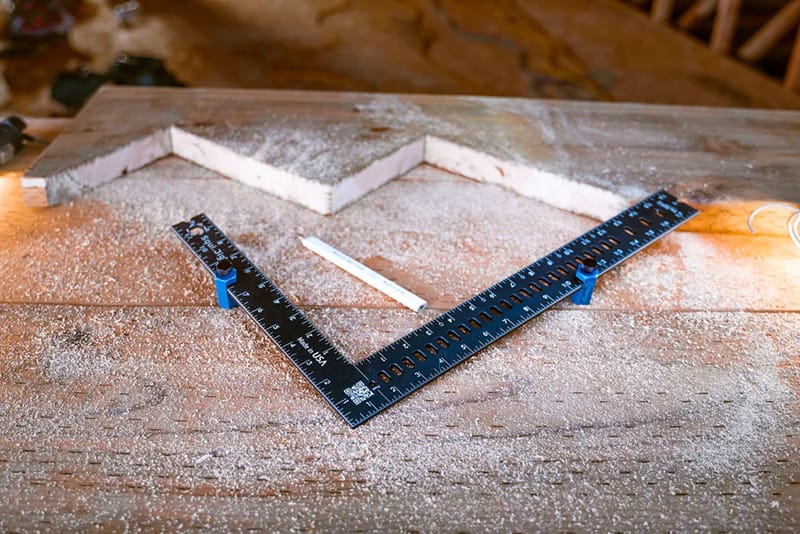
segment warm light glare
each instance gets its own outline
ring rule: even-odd
[[[800,209],[787,204],[777,203],[767,203],[752,211],[747,221],[748,228],[754,235],[756,232],[753,225],[753,221],[758,214],[765,210],[783,210],[789,212],[786,225],[787,233],[800,253]]]
[[[15,188],[19,188],[19,181],[8,179],[9,178],[0,177],[0,222],[4,219],[6,213],[10,212],[10,205],[14,202],[14,198],[18,192]]]

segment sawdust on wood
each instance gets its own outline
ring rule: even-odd
[[[788,388],[775,364],[800,350],[797,314],[693,313],[568,310],[551,311],[356,431],[348,430],[281,354],[240,314],[209,308],[6,306],[0,308],[8,338],[0,371],[6,386],[0,396],[0,421],[5,429],[0,456],[0,476],[6,495],[0,522],[5,527],[48,519],[65,528],[162,519],[167,526],[222,525],[319,528],[347,519],[356,528],[489,528],[500,521],[515,531],[549,525],[574,529],[607,523],[611,510],[617,529],[643,524],[723,526],[740,520],[754,527],[789,526],[796,516],[793,485],[799,444],[791,429],[796,422],[797,393]],[[400,310],[330,310],[315,311],[315,321],[347,323],[344,346],[386,341],[397,333],[379,324],[402,328],[410,315]],[[468,500],[479,517],[451,515],[447,510]],[[546,506],[553,512],[541,517],[530,508]]]
[[[316,235],[361,261],[377,255],[385,259],[399,278],[406,276],[419,280],[421,295],[439,310],[451,307],[593,227],[597,222],[558,210],[495,186],[479,184],[423,165],[332,217],[326,217],[223,178],[175,158],[168,158],[94,191],[85,199],[60,208],[58,223],[33,225],[25,238],[3,244],[8,248],[0,260],[5,266],[26,265],[26,269],[8,268],[0,289],[0,302],[30,302],[210,304],[214,295],[205,272],[170,232],[170,225],[204,211],[292,298],[304,306],[345,307],[397,307],[396,303],[300,247],[300,236]],[[669,236],[601,279],[593,306],[602,308],[643,309],[800,310],[800,260],[787,237],[677,233]],[[720,265],[720,257],[736,259],[732,266]]]
[[[64,208],[58,225],[35,228],[4,248],[2,256],[0,374],[0,488],[0,528],[122,529],[151,524],[157,528],[332,529],[345,523],[355,530],[582,530],[604,526],[610,530],[720,528],[791,529],[798,515],[797,365],[800,325],[796,311],[800,294],[792,274],[799,260],[780,238],[674,233],[601,280],[593,306],[583,309],[564,302],[360,428],[351,432],[244,314],[216,309],[209,277],[168,229],[171,224],[204,210],[352,359],[359,359],[437,314],[435,308],[418,317],[300,247],[298,236],[314,234],[360,260],[380,256],[399,278],[408,272],[440,307],[458,302],[593,226],[594,222],[493,187],[422,166],[333,217],[320,216],[172,158],[125,177]],[[719,260],[736,253],[736,269],[720,269]],[[22,263],[29,266],[22,274],[9,267]]]

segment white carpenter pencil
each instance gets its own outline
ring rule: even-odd
[[[301,238],[301,243],[308,249],[326,259],[347,272],[407,307],[416,312],[421,312],[427,305],[426,301],[376,272],[368,267],[348,256],[315,237]]]

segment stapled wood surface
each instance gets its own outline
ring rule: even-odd
[[[686,231],[674,233],[603,278],[590,308],[561,304],[356,431],[349,430],[241,312],[215,309],[210,279],[169,230],[170,224],[205,210],[352,358],[361,358],[443,310],[595,225],[597,221],[571,214],[490,184],[480,184],[424,165],[332,216],[323,216],[249,188],[173,157],[99,188],[77,201],[47,209],[22,206],[19,167],[5,170],[0,179],[0,303],[0,426],[0,527],[9,530],[232,528],[274,530],[448,530],[453,531],[762,529],[792,531],[799,514],[798,420],[800,371],[800,258],[775,218],[762,221],[771,231],[753,237],[743,231],[749,205],[709,191],[709,212]],[[432,304],[421,318],[348,277],[301,247],[298,236],[314,234],[416,290]],[[719,111],[720,124],[739,121]],[[774,171],[789,183],[786,167]]]

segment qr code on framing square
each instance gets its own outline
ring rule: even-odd
[[[348,395],[353,404],[357,405],[373,395],[373,393],[362,381],[358,381],[352,386],[344,390],[345,394]]]

